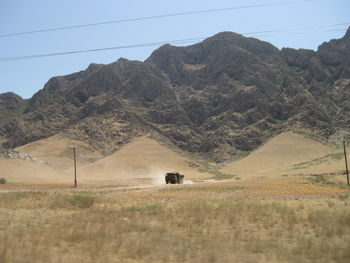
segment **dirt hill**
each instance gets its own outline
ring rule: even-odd
[[[64,183],[64,184],[73,182],[72,177],[69,176],[50,167],[42,164],[33,162],[29,160],[15,159],[0,159],[0,170],[1,178],[5,178],[9,183],[38,183],[42,184],[47,183]]]
[[[207,173],[202,173],[198,171],[199,165],[189,158],[187,158],[180,152],[176,152],[170,149],[165,145],[158,142],[146,135],[135,139],[131,142],[124,146],[118,151],[104,158],[82,168],[79,172],[83,178],[90,182],[110,183],[129,184],[141,183],[164,184],[164,174],[167,172],[178,171],[185,175],[186,179],[199,179],[208,178],[213,176]]]
[[[126,144],[119,150],[105,157],[97,151],[93,151],[87,144],[67,138],[61,135],[57,135],[16,148],[16,154],[11,154],[12,158],[0,159],[0,174],[10,182],[25,183],[61,183],[72,184],[74,176],[72,147],[76,147],[78,174],[79,183],[86,184],[120,185],[155,184],[164,184],[164,173],[171,171],[177,171],[185,175],[186,180],[202,180],[212,178],[214,174],[207,173],[203,162],[197,162],[186,153],[150,135],[136,137],[131,142]],[[342,148],[335,149],[317,141],[291,132],[287,132],[276,136],[244,158],[237,161],[227,163],[220,171],[221,173],[235,175],[234,179],[238,177],[244,179],[255,177],[277,177],[284,175],[334,174],[344,181],[344,161]]]
[[[23,183],[67,183],[72,184],[74,172],[73,167],[73,156],[72,147],[76,147],[77,161],[77,167],[79,183],[88,184],[103,184],[124,185],[147,184],[164,184],[164,174],[167,172],[178,171],[185,175],[187,181],[199,179],[210,178],[211,174],[199,172],[200,166],[175,146],[171,149],[169,145],[161,142],[157,141],[149,135],[134,138],[131,142],[121,147],[121,149],[105,157],[98,152],[93,150],[85,143],[67,138],[62,135],[58,135],[36,141],[20,147],[16,148],[16,154],[9,155],[11,158],[0,159],[0,171],[1,177],[5,177],[8,182]]]
[[[51,137],[33,142],[20,147],[17,147],[16,150],[27,153],[45,162],[53,168],[59,171],[64,171],[72,167],[73,163],[73,147],[77,147],[76,156],[77,160],[80,164],[85,165],[98,160],[104,157],[99,152],[95,151],[89,147],[86,143],[80,141],[67,138],[61,135],[56,135]]]
[[[332,149],[329,147],[314,140],[308,139],[295,133],[287,132],[288,133],[283,133],[273,138],[246,157],[238,161],[227,164],[222,170],[222,172],[237,175],[241,177],[251,177],[264,176],[268,177],[279,176],[294,173],[295,175],[295,171],[290,171],[294,165],[305,162],[308,162],[327,155],[331,153]]]

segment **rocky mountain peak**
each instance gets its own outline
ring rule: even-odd
[[[343,38],[347,40],[349,40],[350,38],[350,27],[349,27],[346,32]]]
[[[244,36],[240,34],[234,32],[228,31],[225,31],[218,33],[213,36],[208,38],[205,40],[203,41],[220,40],[233,40],[237,38],[244,38]]]
[[[16,146],[59,133],[87,142],[94,148],[104,153],[113,151],[136,136],[147,133],[156,133],[186,151],[198,153],[209,159],[220,162],[255,149],[270,137],[283,131],[302,129],[326,138],[339,129],[350,127],[349,104],[350,95],[349,84],[350,74],[348,30],[344,38],[330,41],[321,45],[317,51],[287,48],[280,50],[269,43],[230,32],[222,32],[197,44],[185,47],[178,47],[166,44],[155,50],[145,62],[133,61],[122,58],[108,65],[92,64],[85,70],[65,76],[51,78],[46,85],[18,110],[13,110],[10,114],[0,115],[0,140],[7,146]]]
[[[20,96],[12,92],[6,92],[8,93],[4,93],[0,94],[0,126],[11,119],[16,117],[21,114],[22,114],[24,108],[27,102]]]
[[[0,111],[3,111],[1,115],[8,111],[14,111],[18,109],[23,105],[24,101],[22,97],[12,92],[6,92],[8,93],[4,93],[0,94]]]
[[[103,67],[105,65],[103,64],[92,63],[90,64],[89,65],[86,70],[89,71],[94,71]]]

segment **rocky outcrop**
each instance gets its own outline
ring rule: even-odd
[[[26,105],[26,100],[23,99],[18,95],[14,93],[10,92],[6,93],[4,93],[0,94],[0,125],[4,123],[21,115]]]
[[[17,159],[26,160],[41,164],[49,166],[47,163],[34,157],[29,154],[24,152],[20,152],[12,149],[8,149],[6,150],[0,151],[0,159]]]

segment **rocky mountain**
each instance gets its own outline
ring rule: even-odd
[[[0,94],[0,125],[12,119],[21,116],[26,106],[27,101],[23,99],[19,96],[11,92],[6,93]]]
[[[192,46],[180,47],[165,45],[154,51],[148,59],[143,62],[121,59],[109,65],[92,64],[84,71],[65,76],[54,77],[25,104],[16,95],[0,94],[0,104],[2,114],[0,118],[0,142],[8,149],[59,133],[75,139],[83,140],[104,154],[111,153],[135,137],[149,132],[169,141],[186,151],[198,154],[215,161],[221,162],[256,148],[268,138],[286,130],[303,130],[326,138],[338,130],[350,128],[350,28],[344,37],[321,44],[317,51],[287,48],[280,50],[269,43],[230,32],[223,32]],[[13,115],[9,114],[14,97],[18,99],[18,105],[26,105],[23,111]]]

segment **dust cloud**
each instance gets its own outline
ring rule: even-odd
[[[151,174],[151,179],[152,179],[151,181],[153,185],[161,185],[166,184],[165,179],[165,174],[166,172],[161,170],[155,169],[151,169],[154,171]]]
[[[193,184],[193,181],[185,179],[184,180],[184,184]]]

